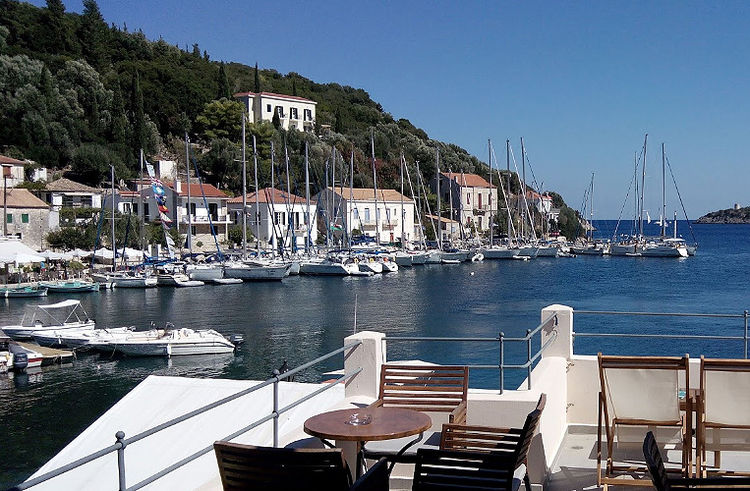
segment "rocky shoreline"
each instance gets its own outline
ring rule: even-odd
[[[721,210],[709,213],[697,219],[695,223],[704,224],[750,224],[750,207],[745,207],[745,208]]]

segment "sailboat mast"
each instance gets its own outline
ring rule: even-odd
[[[275,221],[273,216],[275,213],[275,183],[274,162],[275,158],[274,145],[273,139],[270,143],[271,159],[271,196],[271,200],[270,207],[272,216],[271,217],[271,228],[273,236],[272,247],[272,257],[276,257],[277,247],[277,241]]]
[[[492,185],[493,170],[492,163],[492,148],[491,139],[488,138],[488,153],[489,175],[489,182],[490,188],[489,193],[490,215],[490,239],[489,244],[490,248],[493,244],[494,230],[494,218],[493,203],[492,196],[493,198]]]
[[[257,149],[256,138],[253,134],[253,147],[254,169],[254,176],[255,198],[256,205],[255,212],[256,238],[256,250],[257,258],[260,259],[260,216],[259,197],[258,174]]]
[[[661,238],[664,238],[666,234],[666,206],[665,173],[665,145],[663,142],[661,146],[662,154],[662,202],[661,225]]]
[[[330,234],[332,242],[334,238],[333,235],[333,231],[330,226],[335,225],[336,220],[336,216],[335,195],[335,189],[336,149],[335,144],[333,147],[333,156],[331,166],[331,205],[331,209],[330,222],[328,227],[331,231]]]
[[[311,244],[310,245],[311,238],[310,208],[310,192],[309,171],[308,148],[308,144],[309,143],[305,142],[305,179],[306,201],[306,234],[305,243],[305,252],[309,255]]]
[[[375,229],[376,243],[379,248],[380,244],[379,214],[378,210],[377,189],[376,166],[374,148],[374,131],[371,131],[371,154],[372,160],[373,182],[374,199],[375,209],[374,218],[375,216]]]
[[[525,169],[525,153],[523,137],[521,137],[521,146],[522,168],[522,186],[521,192],[525,202],[526,192]],[[525,206],[521,206],[521,235],[525,241],[526,239],[526,226],[525,222],[526,218],[526,211]]]
[[[141,186],[141,182],[143,178],[144,156],[143,150],[141,147],[140,152],[140,172],[138,180],[136,185],[139,192],[139,205],[138,212],[140,223],[140,231],[139,235],[140,243],[140,247],[142,251],[145,249],[145,237],[144,230],[145,226],[144,221],[144,213],[143,206],[144,208],[143,197],[143,190]]]
[[[590,201],[590,221],[589,225],[590,233],[590,238],[593,242],[594,236],[594,228],[593,224],[594,214],[594,172],[592,172],[591,184]]]
[[[441,208],[440,187],[441,177],[439,163],[439,149],[436,149],[436,172],[437,186],[436,185],[437,192],[437,205],[438,227],[438,249],[442,251],[442,215]]]
[[[643,155],[642,174],[640,194],[639,221],[639,235],[643,238],[643,231],[644,195],[645,180],[646,168],[647,146],[647,140],[648,134],[646,134],[644,138]]]
[[[244,260],[247,255],[247,187],[246,164],[246,116],[243,111],[242,126],[242,202],[243,205],[242,210],[242,256]]]
[[[404,200],[403,202],[404,194],[404,165],[405,161],[404,157],[403,152],[401,152],[400,179],[400,201],[401,209],[400,213],[401,215],[400,219],[401,227],[401,249],[405,251],[405,243],[404,210]]]
[[[288,225],[289,229],[291,229],[290,248],[294,252],[296,245],[296,237],[291,218],[293,213],[296,218],[298,212],[293,212],[293,206],[296,202],[289,208],[289,204],[291,197],[291,195],[289,165],[288,146],[287,148],[286,135],[285,137],[284,144],[285,162],[285,166],[287,190],[287,199],[286,197],[287,206],[290,218]],[[293,225],[298,227],[298,223]]]
[[[453,229],[452,231],[454,216],[454,206],[452,192],[453,182],[451,169],[449,169],[448,173],[449,179],[448,177],[449,197],[449,217],[451,221],[449,224],[450,226],[449,240],[450,240],[452,245],[452,235]]]
[[[638,203],[639,203],[638,196],[638,192],[639,188],[637,175],[638,173],[638,163],[637,152],[634,152],[634,181],[635,185],[634,194],[634,213],[633,224],[631,230],[631,234],[635,234],[637,231]]]
[[[507,190],[509,196],[511,192],[510,183],[510,152],[509,141],[510,140],[506,139],[506,172],[507,170],[506,179],[506,186]],[[509,203],[506,202],[507,220],[507,235],[510,242],[511,224],[511,212]]]
[[[190,166],[189,143],[189,138],[187,132],[185,132],[186,169],[186,177],[187,199],[186,207],[187,217],[187,243],[190,256],[192,259],[192,225],[190,185]]]
[[[326,240],[326,248],[330,250],[330,216],[329,212],[330,208],[329,167],[329,160],[326,160],[325,167],[325,182],[324,186],[325,192],[325,210],[324,215],[325,219],[324,224],[325,224]],[[332,157],[333,155],[333,148],[332,150]]]
[[[115,181],[114,164],[111,167],[111,183],[112,205],[111,229],[112,247],[113,257],[112,268],[113,273],[116,268],[116,251],[115,228],[115,210],[116,206],[115,201]]]
[[[350,189],[349,198],[347,218],[347,227],[349,231],[349,237],[348,243],[349,249],[351,252],[352,242],[352,237],[353,225],[351,221],[352,215],[352,210],[354,206],[353,195],[353,183],[354,161],[354,146],[352,146],[350,161],[349,185]]]

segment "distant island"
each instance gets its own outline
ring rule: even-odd
[[[709,213],[697,219],[695,223],[706,224],[750,224],[750,207],[745,207],[743,208],[733,208],[721,210]]]

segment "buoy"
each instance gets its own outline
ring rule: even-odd
[[[471,272],[470,275],[473,276],[475,275],[475,272]]]

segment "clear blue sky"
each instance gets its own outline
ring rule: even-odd
[[[691,218],[738,202],[750,206],[750,175],[746,145],[750,114],[750,2],[554,2],[414,2],[293,2],[162,0],[99,1],[106,22],[143,30],[147,37],[185,46],[197,43],[215,59],[255,64],[285,73],[294,71],[318,82],[332,81],[364,89],[396,118],[405,117],[436,139],[456,143],[486,162],[486,140],[491,137],[504,166],[504,141],[509,137],[519,157],[519,138],[523,135],[536,176],[549,188],[559,191],[571,206],[579,206],[592,171],[596,173],[595,210],[598,218],[618,218],[632,174],[633,154],[641,148],[644,133],[649,132],[646,206],[654,218],[660,207],[661,174],[659,144],[664,141]],[[668,214],[679,207],[673,188],[668,187]],[[67,0],[67,10],[81,12],[80,0]],[[633,205],[624,207],[629,219]]]

